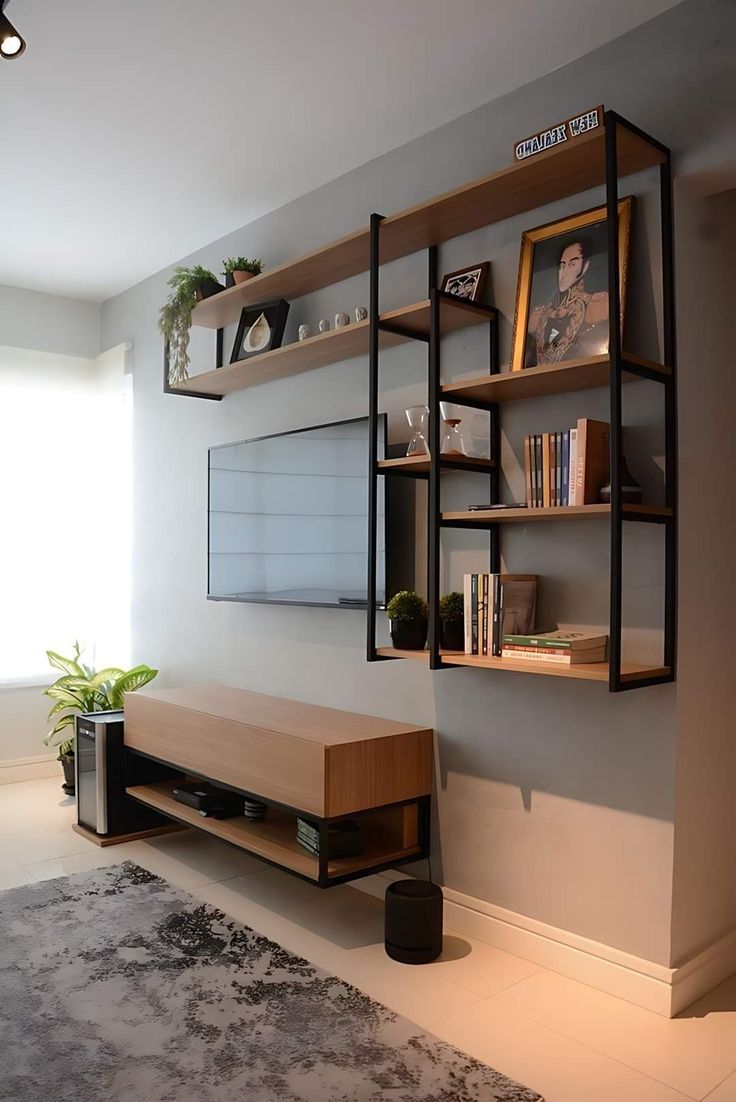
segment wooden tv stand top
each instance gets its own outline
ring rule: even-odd
[[[125,745],[212,781],[218,781],[288,807],[326,819],[428,796],[432,787],[432,729],[249,692],[228,686],[210,685],[125,695]]]

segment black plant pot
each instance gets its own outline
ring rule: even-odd
[[[216,294],[225,289],[222,284],[221,284],[215,280],[209,280],[209,279],[201,283],[196,293],[198,300],[201,300]]]
[[[230,288],[234,286],[235,282],[233,272],[228,271],[225,275],[225,287]]]
[[[62,764],[64,776],[64,782],[61,787],[65,793],[70,796],[75,795],[75,759],[73,754],[66,754],[60,758]]]
[[[463,651],[465,643],[464,638],[464,621],[460,619],[450,620],[440,620],[440,631],[441,647],[446,650],[451,651]]]
[[[391,636],[394,649],[421,650],[425,647],[427,636],[428,624],[426,618],[422,617],[410,620],[398,619],[391,619]]]

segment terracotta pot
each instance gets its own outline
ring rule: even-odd
[[[464,624],[463,620],[440,620],[440,631],[441,647],[446,650],[451,651],[464,651],[465,642],[464,637]]]
[[[395,649],[418,650],[424,649],[427,637],[428,623],[424,617],[410,620],[402,619],[392,619],[390,631],[393,645]]]
[[[250,271],[236,270],[232,273],[235,284],[241,284],[253,278],[255,273]]]

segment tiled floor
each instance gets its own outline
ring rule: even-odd
[[[0,786],[0,889],[72,873],[130,858],[343,978],[438,1035],[542,1093],[548,1102],[683,1102],[688,1099],[736,1102],[736,976],[672,1022],[448,930],[442,958],[425,967],[402,966],[387,958],[382,947],[382,903],[346,885],[323,892],[205,836],[190,831],[101,850],[70,831],[74,808],[55,779]]]

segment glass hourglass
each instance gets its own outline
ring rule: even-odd
[[[443,422],[443,429],[442,442],[440,452],[445,455],[463,456],[467,454],[462,436],[459,427],[463,420],[453,416],[453,410],[450,403],[440,402],[440,410]]]
[[[407,456],[428,455],[429,451],[427,436],[429,410],[427,406],[417,406],[408,407],[405,412],[412,433],[406,452]]]

